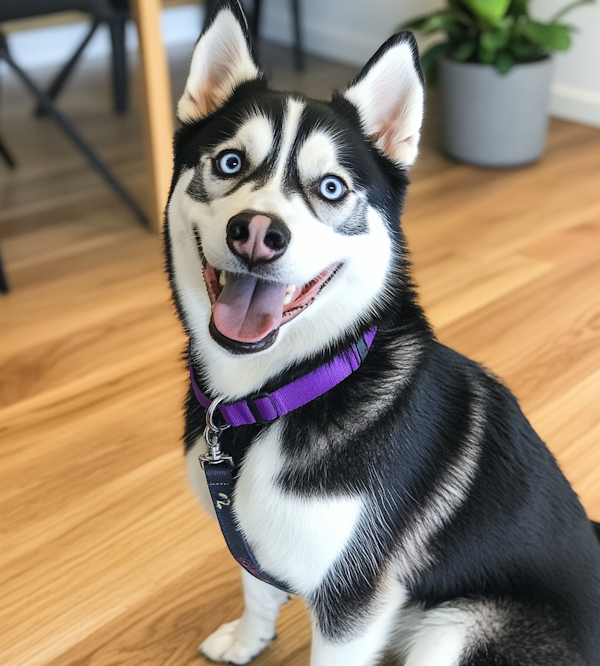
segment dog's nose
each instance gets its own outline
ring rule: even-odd
[[[227,226],[227,243],[230,250],[250,266],[256,263],[265,263],[273,261],[282,255],[286,250],[291,238],[291,233],[286,225],[276,217],[270,216],[250,211],[237,214],[230,219]]]

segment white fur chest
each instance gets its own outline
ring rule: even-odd
[[[237,482],[234,501],[237,518],[260,565],[274,577],[288,584],[301,595],[307,595],[318,586],[332,565],[344,549],[356,527],[364,502],[358,497],[335,497],[309,498],[286,492],[276,485],[275,481],[282,468],[282,457],[280,451],[280,425],[274,425],[253,444],[247,455]]]

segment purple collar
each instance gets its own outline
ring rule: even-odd
[[[310,402],[328,391],[340,383],[360,367],[372,344],[378,328],[374,326],[366,332],[359,341],[327,363],[270,393],[256,393],[240,401],[229,404],[220,404],[218,408],[228,424],[234,427],[253,424],[262,425],[288,413]],[[201,391],[196,381],[190,358],[189,365],[190,382],[196,398],[203,407],[208,408],[212,400]]]

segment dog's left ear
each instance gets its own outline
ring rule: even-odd
[[[179,101],[177,109],[177,116],[183,123],[190,123],[205,118],[223,105],[239,85],[247,81],[260,78],[262,74],[252,54],[251,41],[245,16],[238,0],[222,0],[217,7],[213,20],[205,28],[194,49],[190,70],[183,95]]]
[[[424,96],[423,77],[419,65],[417,45],[412,33],[402,32],[389,39],[370,60],[355,80],[342,92],[342,96],[353,104],[358,111],[363,130],[380,151],[399,166],[405,168],[413,164],[416,159],[424,108]]]

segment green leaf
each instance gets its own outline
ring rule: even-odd
[[[511,5],[509,9],[509,13],[514,16],[520,16],[524,15],[527,16],[529,12],[529,8],[530,0],[512,0]]]
[[[451,51],[452,58],[460,62],[464,62],[471,58],[475,52],[477,48],[477,42],[473,41],[464,41]]]
[[[505,15],[510,5],[511,0],[462,0],[465,5],[470,8],[476,17],[493,24],[498,23]]]
[[[427,34],[433,32],[444,29],[444,25],[448,23],[449,12],[437,12],[427,16],[417,18],[409,21],[401,25],[399,29],[417,30]]]
[[[503,75],[507,73],[511,70],[515,63],[515,61],[511,54],[506,51],[500,51],[497,56],[494,64],[497,70]]]
[[[459,12],[463,10],[464,8],[464,4],[463,6],[462,0],[447,0],[447,3],[451,10]]]
[[[570,31],[571,30],[568,26],[560,24],[544,24],[533,21],[529,21],[523,27],[523,35],[527,37],[532,43],[551,49],[562,51],[567,50],[571,44]]]
[[[540,57],[540,47],[537,45],[525,40],[514,40],[509,45],[509,50],[515,59],[520,62],[524,62],[534,60]]]
[[[466,27],[474,26],[472,19],[462,12],[442,11],[436,13],[409,21],[400,26],[400,30],[416,30],[428,34],[435,32],[442,31],[452,34],[463,34]]]
[[[453,43],[461,42],[467,39],[471,39],[476,34],[478,30],[477,26],[471,18],[464,15],[466,18],[466,22],[456,23],[452,30],[448,30],[447,35]]]
[[[477,54],[478,61],[483,64],[493,64],[495,60],[496,55],[496,51],[492,51],[479,47]]]
[[[489,50],[496,51],[506,46],[509,38],[509,32],[506,30],[490,30],[488,31],[482,31],[480,38],[480,43],[483,48]]]
[[[444,42],[435,45],[422,54],[420,59],[421,65],[425,79],[428,84],[436,85],[438,76],[438,64],[439,58],[448,52],[448,44]]]

